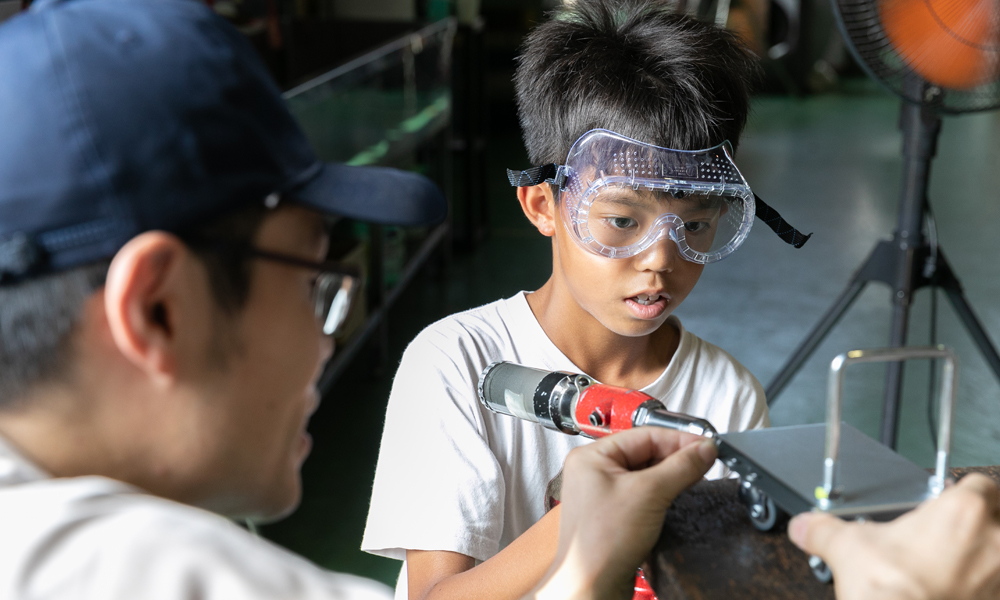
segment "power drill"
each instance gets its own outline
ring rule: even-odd
[[[482,404],[493,412],[523,419],[566,434],[598,438],[623,430],[647,425],[663,427],[697,434],[712,439],[717,439],[717,430],[706,420],[666,410],[662,402],[640,391],[599,383],[586,375],[557,371],[546,371],[508,362],[494,362],[485,369],[478,384],[478,395]],[[656,596],[640,568],[635,583],[633,600],[656,600]]]
[[[521,418],[567,434],[598,438],[623,430],[648,425],[668,428],[698,434],[713,440],[718,435],[716,429],[706,420],[666,410],[662,402],[640,391],[599,383],[585,375],[559,371],[547,371],[507,362],[494,362],[485,369],[478,384],[478,395],[482,404],[493,412]]]

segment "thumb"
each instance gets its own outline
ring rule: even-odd
[[[805,552],[827,559],[832,541],[848,524],[842,520],[826,513],[803,513],[796,516],[789,522],[788,533],[792,542]]]
[[[688,444],[665,458],[660,462],[646,470],[654,479],[654,483],[660,498],[670,502],[686,489],[700,480],[714,463],[717,455],[717,450],[714,442],[710,440],[705,440],[700,442]]]

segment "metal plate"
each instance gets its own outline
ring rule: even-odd
[[[720,458],[734,463],[732,467],[745,481],[750,480],[791,515],[819,507],[815,497],[815,487],[822,485],[826,424],[816,424],[757,430],[720,435]],[[873,518],[889,518],[912,508],[930,496],[927,471],[872,439],[846,423],[841,424],[839,484],[843,495],[825,511],[843,517],[864,515]]]

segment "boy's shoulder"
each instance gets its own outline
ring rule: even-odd
[[[488,354],[502,354],[504,349],[516,346],[518,339],[535,334],[531,326],[537,326],[521,291],[513,297],[497,300],[488,304],[449,315],[429,325],[420,332],[409,345],[407,353],[438,350],[451,353],[457,350],[475,348]]]
[[[513,296],[448,316],[428,326],[410,342],[404,353],[394,380],[394,391],[399,388],[401,394],[409,394],[404,388],[440,382],[450,389],[457,389],[473,398],[480,375],[489,364],[499,361],[509,361],[547,370],[572,370],[572,364],[548,338],[529,307],[524,291]]]
[[[652,395],[669,399],[668,408],[709,419],[720,432],[745,430],[765,426],[769,423],[764,391],[760,383],[751,371],[730,354],[718,346],[682,329],[682,337],[674,360],[661,379],[654,383]]]
[[[676,323],[681,329],[681,339],[677,351],[680,367],[698,371],[700,375],[709,378],[724,376],[759,385],[754,375],[743,364],[724,349],[686,330],[677,319]]]

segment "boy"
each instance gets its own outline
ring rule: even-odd
[[[568,451],[588,441],[486,411],[477,402],[479,373],[492,361],[507,360],[542,369],[586,373],[602,382],[641,390],[663,401],[669,409],[706,418],[722,432],[768,426],[764,394],[757,380],[728,354],[686,332],[672,313],[694,287],[705,264],[722,257],[741,243],[752,221],[753,196],[731,162],[724,140],[736,145],[747,116],[755,60],[730,33],[671,13],[665,3],[616,3],[598,0],[575,2],[528,36],[515,78],[520,121],[531,161],[540,168],[510,176],[525,214],[542,234],[552,238],[553,272],[543,288],[444,319],[424,330],[405,352],[390,397],[363,550],[405,561],[397,586],[397,598],[518,598],[533,587],[548,567],[554,553],[559,509],[546,512],[559,499],[560,473]],[[731,185],[707,190],[723,171]],[[716,147],[706,153],[683,153],[655,146],[691,150]],[[723,476],[721,464],[709,476]]]

